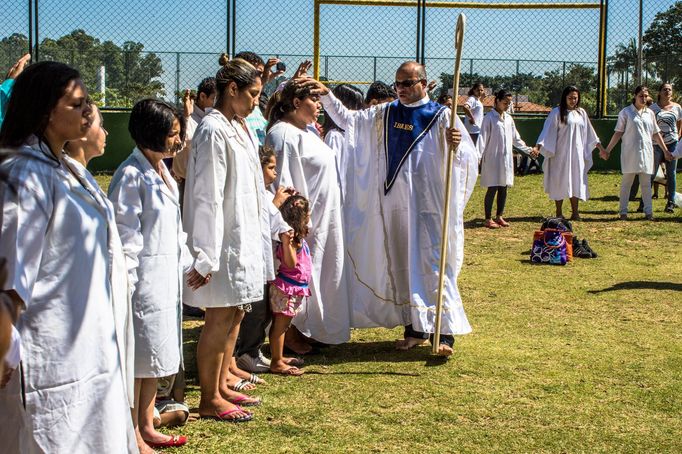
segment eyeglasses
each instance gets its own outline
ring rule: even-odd
[[[399,81],[394,81],[394,88],[396,89],[401,88],[405,88],[405,89],[413,87],[415,85],[423,80],[424,79],[407,79],[409,80]]]

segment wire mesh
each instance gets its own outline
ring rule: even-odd
[[[610,0],[607,31],[607,45],[608,55],[607,64],[608,98],[607,109],[609,114],[615,114],[630,102],[634,88],[641,84],[648,86],[654,99],[659,85],[663,82],[671,82],[678,90],[682,88],[682,1],[666,0]],[[642,65],[638,65],[640,22],[642,33]],[[678,94],[674,94],[677,100],[681,100]]]
[[[0,9],[0,50],[0,77],[4,78],[5,72],[23,55],[29,50],[29,13],[28,2],[15,2],[4,5]]]
[[[383,1],[380,6],[370,6],[371,1],[323,0],[319,6],[319,76],[330,81],[352,81],[362,89],[375,80],[392,81],[398,65],[422,52],[430,78],[439,82],[434,95],[447,85],[453,64],[453,30],[458,12],[465,12],[469,18],[464,53],[462,87],[481,79],[489,88],[511,90],[522,101],[546,107],[556,104],[559,91],[569,82],[583,89],[583,103],[591,113],[596,115],[599,83],[600,5],[607,5],[606,36],[606,113],[614,114],[628,102],[633,87],[640,81],[655,89],[662,80],[682,85],[682,2],[678,0],[642,0],[643,59],[641,77],[638,67],[639,0],[495,0],[484,2],[469,0],[486,8],[467,8],[453,0],[426,2],[422,19],[417,0]],[[110,3],[103,0],[18,0],[2,7],[0,25],[0,72],[10,67],[29,47],[29,36],[36,42],[34,60],[61,60],[78,68],[94,98],[107,107],[129,107],[142,96],[158,96],[175,102],[185,88],[195,88],[200,80],[216,72],[219,53],[250,50],[264,57],[278,56],[287,64],[289,76],[302,60],[314,58],[315,0],[207,0],[199,5],[181,0],[121,0]],[[33,28],[29,29],[29,4],[33,15]],[[576,3],[588,4],[589,8],[575,8]],[[451,2],[456,8],[444,8]]]

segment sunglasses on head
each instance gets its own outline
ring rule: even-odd
[[[405,89],[413,87],[413,86],[422,81],[422,79],[407,79],[409,80],[399,81],[394,81],[394,87],[395,89],[400,88],[405,88]]]

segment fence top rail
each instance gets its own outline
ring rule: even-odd
[[[519,2],[513,3],[487,2],[457,2],[435,1],[424,1],[426,8],[444,8],[501,9],[600,9],[602,5],[598,2],[551,3],[534,2],[530,3]],[[393,0],[314,0],[317,5],[341,5],[364,6],[382,6],[405,7],[413,7],[417,5],[417,1]]]

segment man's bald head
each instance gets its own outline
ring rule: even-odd
[[[427,76],[425,66],[415,61],[407,61],[402,63],[398,69],[396,73],[402,73],[400,72],[408,73],[415,78],[427,80]]]
[[[426,87],[427,83],[427,79],[426,71],[423,65],[415,61],[407,61],[400,65],[396,73],[395,82],[396,80],[395,88],[399,99],[402,104],[411,104],[420,100],[427,96]]]

